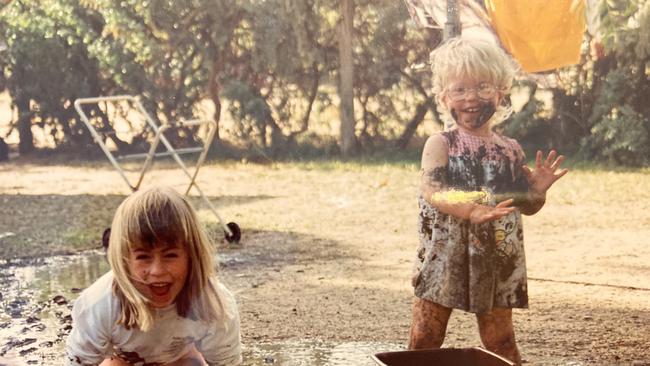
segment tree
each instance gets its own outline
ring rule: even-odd
[[[590,129],[590,136],[585,137],[582,142],[582,152],[585,156],[626,165],[650,165],[650,105],[647,101],[650,97],[650,4],[646,1],[630,1],[616,0],[601,3],[603,42],[608,55],[604,58],[596,61],[593,66],[593,83],[590,90],[594,95],[592,111],[588,118]]]
[[[82,1],[64,0],[23,0],[14,2],[3,11],[0,21],[9,46],[8,55],[3,57],[3,69],[14,104],[18,107],[19,117],[15,124],[19,132],[21,154],[33,149],[31,130],[34,125],[49,129],[57,145],[83,146],[91,142],[88,134],[72,107],[72,102],[80,97],[121,94],[141,95],[146,107],[158,121],[175,121],[192,117],[198,103],[211,91],[211,99],[219,105],[219,89],[216,76],[221,59],[238,24],[239,7],[232,7],[233,2],[216,0],[164,2],[89,0]],[[112,138],[120,150],[130,147],[113,134]],[[135,141],[142,140],[148,132],[143,132],[142,136],[136,136]],[[91,114],[99,115],[103,112],[96,108]],[[101,116],[108,130],[107,116]],[[192,135],[181,132],[176,137]]]
[[[269,154],[292,155],[301,143],[314,143],[314,112],[329,108],[339,93],[342,104],[339,149],[343,155],[395,146],[403,150],[427,116],[439,122],[429,86],[428,53],[439,43],[442,34],[417,28],[409,20],[403,3],[386,0],[262,0],[182,0],[176,1],[112,0],[22,0],[1,3],[0,34],[8,46],[0,55],[0,86],[7,88],[19,113],[12,126],[19,131],[21,153],[33,150],[32,129],[43,129],[59,147],[81,149],[95,145],[71,105],[77,97],[124,94],[141,94],[147,109],[161,122],[193,117],[201,101],[210,100],[215,104],[214,120],[221,120],[223,99],[233,119],[232,142]],[[607,57],[595,59],[585,50],[582,64],[559,71],[560,85],[551,89],[554,104],[548,112],[540,102],[532,98],[523,110],[502,126],[527,148],[552,147],[588,159],[635,165],[650,165],[650,104],[645,102],[650,94],[648,75],[650,40],[650,4],[642,1],[610,0],[602,3],[602,28]],[[130,143],[111,136],[119,149],[131,149]],[[108,116],[94,108],[93,113],[107,126]],[[522,84],[534,96],[537,86]],[[193,134],[180,131],[179,140]]]
[[[430,71],[428,64],[429,53],[440,41],[442,32],[417,28],[413,23],[405,21],[409,17],[403,2],[383,1],[357,1],[358,12],[355,34],[360,45],[355,57],[357,64],[355,72],[355,97],[361,109],[359,139],[365,151],[392,145],[404,150],[427,114],[432,112],[434,120],[439,121],[435,107],[434,98],[429,89]]]
[[[224,96],[231,101],[230,111],[237,122],[236,131],[239,136],[266,153],[277,154],[288,152],[301,134],[307,132],[314,105],[320,94],[320,87],[334,68],[336,57],[332,45],[336,39],[331,20],[333,12],[330,3],[321,1],[299,1],[267,0],[250,7],[242,24],[246,25],[238,30],[232,52],[232,57],[223,74]]]
[[[8,49],[2,56],[2,67],[6,85],[18,111],[18,119],[13,125],[19,132],[19,152],[28,153],[34,149],[32,130],[34,125],[47,130],[57,144],[83,140],[84,133],[80,124],[75,118],[72,103],[76,97],[97,91],[103,84],[96,63],[87,51],[87,45],[96,35],[93,15],[72,1],[58,1],[48,0],[38,1],[25,0],[12,2],[0,12],[0,23],[3,37],[7,40]]]
[[[354,99],[353,89],[354,78],[353,55],[352,45],[353,39],[354,0],[341,0],[340,5],[341,18],[340,29],[339,49],[340,69],[340,83],[339,87],[340,103],[340,139],[341,151],[344,156],[355,154],[357,142],[355,132]]]

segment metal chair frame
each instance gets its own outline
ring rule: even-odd
[[[239,228],[233,222],[226,225],[214,206],[200,188],[196,180],[199,171],[205,160],[209,148],[215,136],[217,126],[216,121],[196,119],[169,123],[165,123],[159,126],[145,109],[138,97],[129,95],[120,95],[118,96],[106,96],[87,98],[80,98],[74,101],[74,107],[91,134],[94,140],[102,150],[115,169],[133,192],[137,191],[142,183],[145,175],[153,165],[153,161],[155,157],[171,156],[175,161],[190,181],[184,194],[188,195],[193,186],[202,199],[217,218],[224,231],[228,241],[239,241]],[[110,150],[102,137],[83,110],[82,105],[87,104],[96,104],[106,102],[121,102],[123,101],[131,102],[135,109],[144,116],[147,124],[155,134],[147,153],[129,154],[116,157]],[[203,146],[178,149],[175,149],[163,133],[170,128],[199,126],[207,124],[208,130],[207,136],[204,141]],[[146,158],[136,182],[132,184],[117,160],[135,159]],[[192,173],[180,157],[181,154],[200,153]],[[161,142],[167,150],[163,152],[155,152]],[[235,238],[234,240],[228,238]]]

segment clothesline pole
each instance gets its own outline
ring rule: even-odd
[[[447,19],[445,23],[443,34],[443,39],[447,40],[461,35],[461,26],[460,22],[458,4],[458,0],[447,0]]]

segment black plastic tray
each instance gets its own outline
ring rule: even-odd
[[[371,357],[379,366],[483,366],[514,366],[514,363],[500,356],[481,348],[473,347],[475,348],[448,348],[425,350],[403,351],[378,353]]]

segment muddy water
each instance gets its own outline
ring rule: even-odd
[[[92,251],[76,255],[6,262],[0,262],[0,346],[0,365],[22,366],[27,365],[58,365],[63,363],[63,353],[65,341],[71,327],[70,311],[74,300],[80,291],[88,286],[108,270],[108,265],[102,251]],[[322,342],[314,340],[274,343],[261,343],[245,345],[244,356],[244,365],[330,366],[347,365],[375,365],[368,355],[384,351],[401,349],[402,345],[379,343],[353,342],[345,343]],[[219,259],[226,265],[241,264],[247,260],[238,256],[229,256],[222,253]]]
[[[246,345],[243,366],[264,365],[305,366],[368,366],[377,365],[371,360],[370,355],[380,352],[398,350],[404,347],[393,344],[373,342],[353,342],[341,343],[323,342],[312,340],[304,341],[291,341],[269,344]]]
[[[73,300],[77,297],[79,292],[109,269],[102,252],[95,251],[78,255],[54,257],[1,263],[0,286],[0,309],[0,364],[16,365],[33,364],[61,364],[62,352],[65,339],[71,327],[70,311]]]

